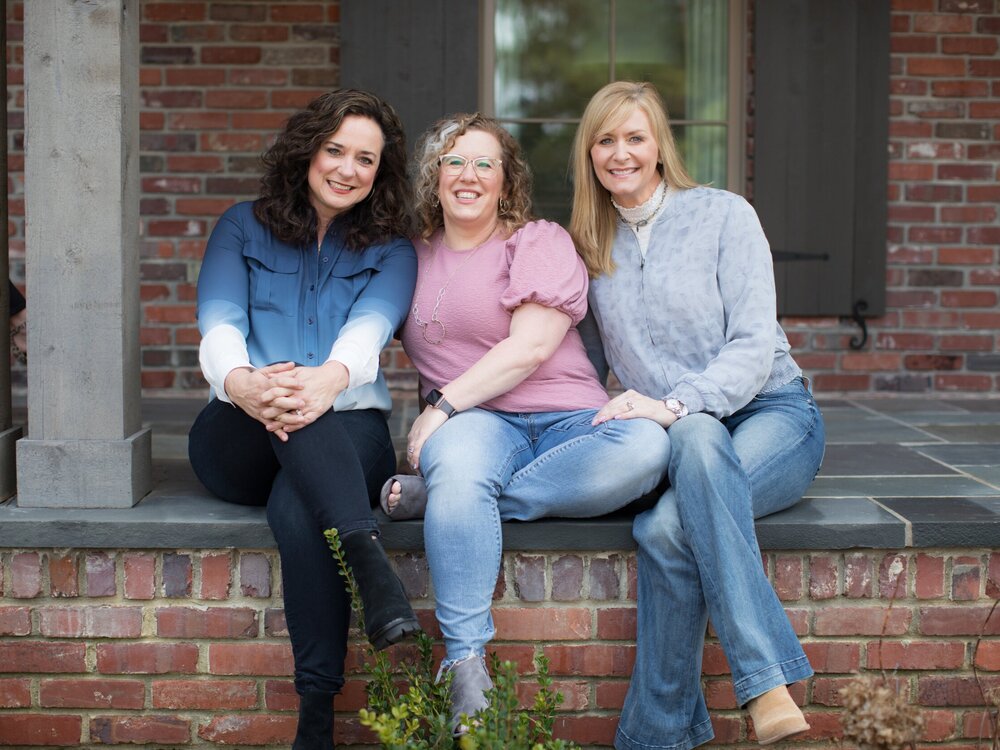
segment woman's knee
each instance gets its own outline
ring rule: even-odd
[[[521,449],[512,429],[499,417],[483,410],[474,409],[461,414],[451,419],[429,437],[422,447],[420,460],[421,471],[431,484],[446,484],[450,487],[465,484],[480,486],[484,484],[505,484],[504,480],[509,474],[509,468]]]
[[[633,537],[640,548],[654,550],[668,550],[682,543],[684,538],[684,532],[677,506],[677,493],[672,489],[668,489],[658,500],[654,507],[636,516],[633,527]]]
[[[631,420],[622,420],[616,423],[618,429],[622,430],[623,460],[628,461],[634,471],[652,474],[662,473],[665,469],[671,452],[671,440],[666,430],[656,422],[648,419],[635,419]]]
[[[189,461],[196,476],[210,492],[230,503],[259,506],[267,502],[271,484],[279,468],[277,460],[269,446],[267,434],[262,425],[233,407],[215,400],[211,402],[200,413],[190,431],[188,449]]]
[[[737,461],[731,436],[726,427],[717,419],[707,414],[699,413],[685,417],[674,422],[667,431],[671,446],[670,461],[672,469],[683,467],[701,467],[705,471],[711,471],[721,463],[727,465]]]

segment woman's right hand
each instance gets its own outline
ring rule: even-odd
[[[275,420],[276,416],[301,409],[305,402],[297,395],[303,386],[292,374],[296,364],[289,362],[284,362],[257,369],[239,368],[232,370],[226,377],[224,385],[227,395],[233,403],[250,416],[260,422],[270,431],[274,432],[284,442],[288,437],[283,424]]]
[[[630,389],[612,399],[599,410],[592,421],[593,426],[611,420],[624,420],[640,418],[645,418],[656,422],[666,429],[676,421],[678,417],[668,409],[662,400],[649,397],[634,390]]]

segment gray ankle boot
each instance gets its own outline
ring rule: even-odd
[[[449,692],[452,710],[451,717],[454,734],[457,736],[468,733],[468,726],[461,723],[460,717],[464,714],[471,718],[477,711],[485,708],[489,705],[485,693],[494,687],[486,667],[485,660],[483,656],[472,656],[454,663],[446,669],[442,669],[442,673],[449,672],[452,676]]]

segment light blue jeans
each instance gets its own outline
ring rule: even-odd
[[[819,410],[800,378],[791,383],[757,397],[743,409],[721,421],[703,413],[689,416],[674,423],[667,432],[671,445],[668,472],[671,487],[653,508],[636,517],[633,533],[638,545],[638,575],[637,658],[615,740],[617,750],[687,750],[710,740],[713,733],[701,688],[702,653],[707,621],[710,617],[731,668],[736,698],[741,706],[772,688],[809,677],[813,671],[763,570],[753,520],[796,504],[817,473],[824,453],[825,431]]]
[[[452,417],[426,441],[420,456],[429,496],[424,523],[425,548],[436,597],[436,612],[446,646],[446,664],[483,653],[495,633],[490,608],[500,566],[502,550],[501,521],[538,519],[547,516],[586,517],[606,514],[655,489],[665,474],[670,445],[665,432],[657,423],[643,419],[609,421],[595,427],[590,424],[597,410],[516,414],[474,408]]]

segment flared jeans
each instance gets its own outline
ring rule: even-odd
[[[770,689],[809,677],[813,672],[764,570],[754,528],[754,519],[785,509],[798,502],[818,471],[824,451],[825,433],[821,414],[801,379],[756,397],[747,406],[722,421],[702,413],[680,419],[669,428],[668,489],[653,508],[636,516],[633,532],[638,546],[638,597],[636,662],[615,740],[617,750],[687,750],[710,740],[713,733],[701,687],[702,656],[707,622],[710,618],[731,668],[736,700],[741,706]]]

